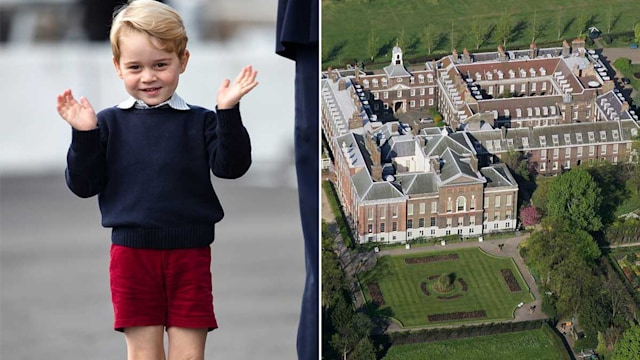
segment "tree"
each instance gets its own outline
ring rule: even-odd
[[[345,276],[342,267],[336,254],[333,250],[334,236],[329,229],[329,226],[323,219],[322,224],[322,267],[322,289],[321,293],[322,299],[322,307],[326,310],[333,306],[337,303],[339,297],[343,297],[343,290],[346,284]]]
[[[347,359],[348,354],[355,350],[361,340],[369,337],[373,328],[373,322],[364,313],[358,312],[352,316],[350,320],[346,325],[339,328],[337,327],[338,332],[334,334],[331,339],[331,344],[338,353],[342,354],[343,360]],[[366,349],[362,349],[363,352]]]
[[[475,40],[476,49],[479,49],[480,47],[483,43],[485,37],[486,31],[479,19],[480,18],[476,17],[472,21],[470,25],[471,27],[471,32],[473,36],[474,42]]]
[[[450,35],[450,40],[451,50],[455,49],[456,45],[454,35],[454,22],[452,19]]]
[[[375,348],[372,342],[369,338],[364,338],[358,342],[351,355],[349,360],[376,360],[376,353]]]
[[[588,25],[590,21],[590,16],[587,15],[586,11],[581,11],[578,15],[578,16],[576,20],[579,32],[578,37],[578,38],[582,38],[584,33],[587,29]]]
[[[536,25],[536,18],[537,12],[535,9],[530,29],[532,38],[531,43],[534,43],[536,38],[538,34],[538,29]]]
[[[500,157],[500,161],[506,165],[512,172],[514,172],[520,167],[521,157],[521,153],[516,150],[510,149],[503,153]]]
[[[613,360],[637,360],[640,353],[640,325],[636,325],[625,331],[622,337],[617,342],[614,349]]]
[[[540,223],[541,215],[538,209],[534,206],[527,206],[520,211],[520,215],[522,223],[525,227],[534,226]]]
[[[379,38],[375,33],[374,27],[371,27],[369,36],[368,43],[367,51],[371,61],[373,61],[378,52],[379,48],[378,44],[379,40]]]
[[[629,197],[629,191],[625,184],[625,182],[623,170],[624,166],[614,165],[607,161],[602,161],[593,166],[589,166],[587,170],[597,184],[600,189],[600,194],[607,194],[607,196],[601,196],[601,203],[599,213],[604,224],[611,224],[615,219],[615,211],[622,202]]]
[[[505,10],[502,15],[498,20],[496,28],[496,35],[499,42],[502,42],[502,46],[505,47],[511,35],[512,30],[511,15]]]
[[[536,180],[536,188],[532,195],[531,200],[532,205],[537,207],[545,216],[546,213],[547,205],[549,197],[548,195],[550,186],[553,179],[547,178],[540,178]]]
[[[584,302],[579,315],[580,325],[586,332],[595,334],[603,332],[610,324],[612,320],[611,316],[611,312],[606,303],[601,301],[603,299],[596,293],[591,293]]]
[[[423,30],[423,37],[424,43],[427,48],[428,54],[430,55],[434,47],[436,39],[436,35],[430,22]]]
[[[408,51],[405,37],[405,31],[404,27],[403,27],[397,39],[397,46],[404,50],[405,56],[407,52]]]
[[[577,230],[569,225],[568,221],[562,218],[548,218],[543,219],[540,230],[534,232],[527,241],[525,257],[528,263],[541,277],[541,281],[544,287],[553,293],[553,301],[559,315],[569,315],[578,314],[585,301],[593,290],[599,288],[594,283],[596,279],[592,274],[592,269],[601,254],[595,241],[590,234],[583,230]]]
[[[601,229],[603,225],[600,217],[598,213],[600,209],[600,190],[593,178],[585,169],[577,168],[569,171],[555,178],[550,185],[548,195],[547,210],[548,216],[563,218],[574,228],[590,231],[597,231]]]
[[[635,40],[636,42],[640,42],[640,22],[639,22],[635,24],[634,29]]]
[[[565,26],[565,24],[562,11],[557,11],[556,14],[556,23],[555,21],[556,30],[557,40],[560,40],[564,32]]]
[[[634,136],[632,143],[632,150],[630,155],[631,169],[631,175],[628,180],[629,186],[634,193],[637,194],[640,192],[640,157],[638,156],[640,153],[640,136]]]
[[[607,33],[610,34],[613,27],[613,6],[610,5],[607,12]]]

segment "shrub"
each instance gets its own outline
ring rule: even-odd
[[[539,210],[534,206],[527,206],[521,210],[520,215],[522,223],[525,227],[532,226],[539,224],[541,219],[541,214]]]
[[[613,64],[615,68],[622,72],[625,72],[630,70],[631,64],[631,60],[627,58],[623,57],[619,57]]]
[[[456,253],[451,254],[441,255],[432,255],[419,257],[409,258],[404,259],[406,265],[416,264],[420,264],[433,262],[453,260],[458,260],[460,256]]]
[[[428,315],[428,319],[430,322],[443,321],[450,321],[466,319],[470,319],[483,318],[487,317],[486,310],[476,310],[478,311],[460,312]]]
[[[454,288],[453,278],[453,274],[441,274],[438,278],[433,286],[433,287],[437,292],[442,293],[446,293],[451,292]]]

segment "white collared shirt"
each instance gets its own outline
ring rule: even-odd
[[[137,109],[151,109],[160,107],[166,105],[176,110],[188,110],[190,109],[186,102],[175,92],[170,99],[157,105],[151,106],[148,105],[142,101],[130,96],[129,98],[117,105],[117,107],[123,109],[129,109],[133,107]]]

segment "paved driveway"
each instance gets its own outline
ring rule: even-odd
[[[113,331],[108,276],[109,231],[100,227],[96,199],[78,199],[66,189],[62,173],[54,176],[7,178],[0,178],[0,359],[22,360],[45,359],[91,360],[124,359],[126,352],[123,336]],[[216,312],[220,328],[209,334],[206,359],[295,359],[295,338],[304,279],[303,249],[295,189],[250,187],[236,181],[215,180],[215,184],[227,216],[216,229],[212,264]]]

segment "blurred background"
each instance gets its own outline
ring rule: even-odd
[[[108,275],[109,230],[101,228],[96,199],[78,199],[66,189],[63,175],[71,131],[55,110],[56,95],[70,87],[76,96],[86,96],[96,110],[115,105],[128,96],[112,65],[108,34],[113,8],[123,1],[79,0],[0,0],[0,103],[3,110],[0,119],[0,359],[106,359],[123,358],[126,352],[123,336],[113,331]],[[224,78],[234,78],[243,66],[251,63],[259,72],[260,85],[243,99],[241,107],[244,122],[252,138],[254,164],[249,172],[238,181],[213,180],[227,217],[217,226],[213,252],[214,299],[220,327],[209,336],[207,357],[243,359],[294,359],[296,327],[304,279],[303,245],[298,212],[293,161],[293,91],[294,63],[274,54],[277,0],[166,0],[183,15],[189,38],[190,62],[177,90],[188,103],[214,108],[217,89]]]

